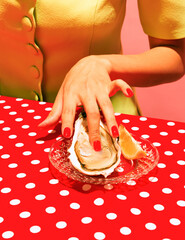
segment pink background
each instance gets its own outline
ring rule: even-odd
[[[185,76],[179,80],[175,82],[169,84],[165,84],[158,86],[146,88],[136,88],[138,100],[142,111],[142,114],[149,117],[153,117],[165,119],[185,122],[185,99],[184,95],[185,89]],[[128,0],[127,3],[127,9],[126,16],[122,32],[122,36],[123,48],[125,54],[133,54],[143,52],[149,48],[147,37],[147,35],[143,33],[142,27],[140,23],[138,12],[137,4],[137,0]]]

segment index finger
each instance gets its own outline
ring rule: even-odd
[[[84,108],[86,112],[88,125],[89,135],[90,144],[92,145],[95,151],[100,151],[101,149],[101,142],[99,129],[100,125],[100,114],[98,106],[96,100],[97,99],[92,97],[88,99],[88,102],[86,99],[84,106]]]

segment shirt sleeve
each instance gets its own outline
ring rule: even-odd
[[[158,38],[165,39],[177,39],[184,38],[185,36],[185,0],[138,0],[138,5],[140,20],[144,31],[147,35]]]

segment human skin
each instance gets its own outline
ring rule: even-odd
[[[130,86],[137,87],[147,87],[175,81],[182,77],[184,75],[185,67],[185,43],[184,39],[172,40],[166,40],[149,37],[150,49],[143,53],[135,55],[125,55],[117,54],[88,56],[82,59],[73,66],[66,76],[56,97],[52,110],[48,116],[39,126],[42,127],[49,127],[56,124],[61,119],[62,125],[62,129],[61,129],[63,136],[69,138],[73,132],[73,125],[75,117],[76,107],[82,104],[86,112],[89,131],[89,136],[90,142],[96,151],[101,151],[101,143],[99,131],[99,126],[100,116],[99,107],[100,107],[106,120],[110,134],[114,137],[118,137],[118,128],[113,109],[109,96],[120,90],[128,97],[132,97],[132,91]]]

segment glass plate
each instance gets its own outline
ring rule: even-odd
[[[106,178],[103,176],[91,176],[85,175],[76,170],[72,165],[68,158],[69,154],[67,150],[71,144],[72,139],[66,139],[62,138],[58,140],[51,146],[49,154],[49,159],[54,168],[59,172],[66,175],[69,178],[76,181],[93,184],[113,184],[126,183],[131,180],[135,180],[149,173],[157,164],[159,160],[159,154],[155,146],[153,145],[147,140],[143,138],[132,135],[140,144],[147,154],[146,157],[130,161],[131,160],[127,160],[121,155],[121,161],[119,165],[111,175]]]

